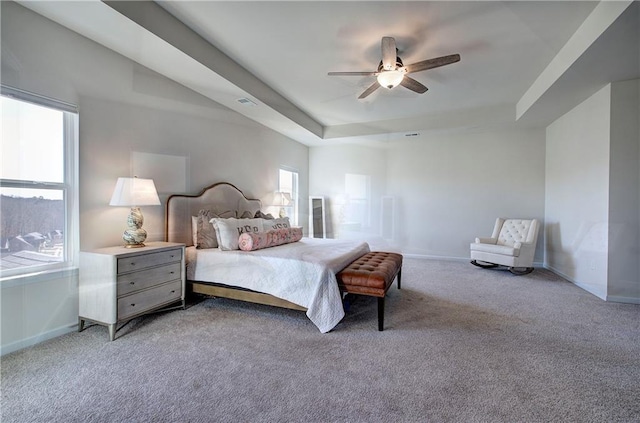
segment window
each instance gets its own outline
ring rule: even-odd
[[[289,217],[292,225],[298,225],[298,215],[299,211],[298,202],[298,173],[295,171],[291,171],[281,168],[279,171],[279,192],[283,198],[282,205],[285,215]]]
[[[78,244],[77,217],[77,190],[75,185],[77,176],[77,144],[78,114],[75,106],[22,91],[2,86],[1,111],[2,136],[0,147],[0,238],[1,256],[0,278],[69,267],[74,261]]]

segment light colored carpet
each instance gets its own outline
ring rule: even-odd
[[[352,304],[344,320],[329,334],[321,334],[303,313],[221,299],[208,299],[186,309],[135,319],[120,330],[114,342],[108,342],[106,329],[95,325],[80,333],[72,333],[2,358],[2,423],[13,422],[509,422],[640,422],[640,306],[604,302],[543,269],[519,278],[501,270],[482,270],[462,262],[404,259],[402,291],[393,286],[388,294],[384,332],[377,332],[376,299],[363,297]]]

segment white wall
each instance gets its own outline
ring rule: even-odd
[[[46,275],[36,278],[31,278],[27,283],[13,284],[4,282],[0,288],[0,354],[5,354],[43,341],[66,333],[75,329],[78,317],[78,269],[67,272],[57,273],[53,278]]]
[[[359,146],[339,146],[315,147],[310,149],[310,193],[327,196],[334,205],[344,203],[345,175],[349,173],[370,175],[372,183],[371,198],[372,224],[360,232],[361,237],[371,242],[373,247],[383,246],[401,251],[409,255],[464,259],[469,258],[469,244],[478,236],[490,236],[496,217],[530,217],[544,220],[544,168],[545,147],[544,130],[495,130],[486,132],[447,134],[424,134],[420,137],[390,143],[387,148]],[[395,199],[394,236],[392,240],[383,240],[380,236],[381,221],[379,215],[381,196],[391,196]],[[333,207],[331,220],[338,226],[344,219],[341,207]],[[542,235],[536,255],[536,262],[542,262]],[[336,237],[345,237],[345,231],[334,231]]]
[[[545,230],[546,238],[545,265],[601,298],[606,298],[608,263],[609,157],[610,133],[610,100],[611,86],[607,85],[591,97],[557,120],[547,128],[546,151]]]
[[[380,237],[380,221],[381,197],[386,195],[387,171],[387,150],[356,145],[336,145],[323,147],[311,147],[309,154],[309,192],[311,196],[325,196],[326,218],[326,232],[328,238],[348,238],[365,240],[381,248],[392,248],[387,242]],[[359,207],[350,196],[347,175],[358,175],[367,181],[366,201],[364,214],[359,212]]]
[[[640,269],[638,263],[640,238],[640,80],[610,83],[547,128],[546,191],[546,250],[545,265],[602,299],[635,303],[640,303]]]
[[[79,105],[80,117],[80,238],[82,250],[120,244],[127,213],[126,209],[107,206],[117,177],[132,175],[134,153],[148,153],[172,157],[186,166],[183,187],[194,194],[213,182],[226,181],[233,183],[252,198],[267,198],[278,188],[278,169],[280,165],[299,171],[302,198],[308,197],[308,148],[260,125],[14,3],[1,1],[2,59],[2,83]],[[73,328],[77,321],[77,277],[72,275],[61,279],[43,280],[27,285],[1,286],[1,344],[3,353]],[[145,228],[149,233],[149,240],[162,240],[164,235],[163,207],[144,207]],[[166,171],[157,168],[150,174],[136,176],[162,179]],[[301,202],[301,221],[306,223],[307,203]],[[159,185],[161,201],[169,194]]]

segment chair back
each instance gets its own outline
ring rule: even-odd
[[[499,233],[496,244],[513,247],[516,242],[525,243],[530,243],[536,241],[537,231],[537,220],[535,219],[530,220],[520,219],[498,219],[496,222],[496,227],[494,230],[498,229]]]

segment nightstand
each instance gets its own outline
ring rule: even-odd
[[[145,247],[138,248],[112,247],[80,252],[79,292],[79,312],[78,331],[83,331],[85,321],[108,326],[109,340],[114,341],[117,324],[150,312],[165,309],[172,305],[185,307],[185,263],[184,259],[185,245],[180,243],[158,242],[148,242]]]

